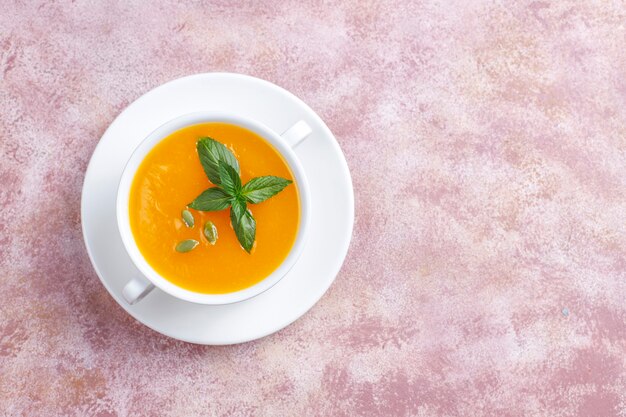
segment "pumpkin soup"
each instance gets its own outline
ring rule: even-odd
[[[199,293],[220,294],[242,290],[255,284],[268,276],[285,260],[295,241],[300,219],[300,201],[293,175],[284,159],[268,142],[250,130],[235,125],[223,123],[204,123],[184,128],[167,137],[154,147],[142,162],[136,173],[131,186],[129,208],[131,230],[138,247],[145,259],[160,275],[182,288]]]

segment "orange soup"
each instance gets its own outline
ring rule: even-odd
[[[228,147],[239,161],[241,179],[244,184],[252,178],[269,175],[277,176],[294,181],[293,175],[284,159],[268,142],[253,132],[239,126],[222,123],[205,123],[187,127],[170,135],[153,148],[138,168],[131,187],[129,208],[131,229],[139,249],[146,260],[160,275],[182,288],[199,293],[221,294],[241,290],[253,285],[267,277],[285,260],[295,241],[300,219],[300,201],[295,181],[282,191],[262,203],[247,205],[256,221],[256,242],[250,254],[242,248],[231,225],[230,210],[205,212],[189,209],[195,220],[194,228],[187,227],[181,217],[181,211],[206,189],[214,186],[205,175],[196,150],[196,143],[200,137],[208,136]],[[218,229],[218,239],[213,246],[202,233],[206,221],[212,221]],[[194,239],[200,244],[189,252],[180,253],[175,250],[178,243],[187,239]]]

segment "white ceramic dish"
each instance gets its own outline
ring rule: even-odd
[[[147,136],[138,146],[132,154],[122,174],[117,193],[116,213],[118,228],[127,253],[140,273],[131,278],[123,291],[124,298],[131,304],[141,301],[155,286],[173,296],[180,299],[201,304],[216,305],[238,302],[254,297],[275,285],[293,266],[302,252],[310,223],[310,200],[308,183],[305,172],[292,148],[296,146],[310,135],[312,129],[303,121],[299,121],[284,133],[283,137],[266,126],[255,121],[231,114],[204,111],[186,114],[168,121]],[[204,294],[190,291],[175,285],[160,275],[143,257],[133,237],[130,225],[129,202],[131,185],[137,170],[148,153],[163,139],[182,128],[206,122],[224,122],[240,126],[252,131],[271,143],[287,162],[294,175],[295,183],[299,191],[301,211],[300,216],[301,220],[295,242],[287,257],[277,269],[259,283],[239,291],[223,294]],[[304,135],[294,136],[295,130],[304,131]]]
[[[84,181],[81,208],[83,233],[90,258],[101,281],[116,301],[137,320],[158,332],[177,339],[200,344],[231,344],[257,339],[281,329],[297,319],[315,304],[334,280],[344,260],[350,241],[354,218],[354,202],[352,185],[346,161],[333,135],[320,118],[305,104],[289,92],[266,81],[238,74],[214,73],[185,77],[165,84],[147,93],[126,108],[107,129],[92,156]],[[129,305],[123,300],[122,291],[129,278],[139,272],[126,252],[116,225],[116,192],[124,167],[133,151],[142,140],[166,121],[185,114],[201,111],[211,111],[238,115],[261,123],[276,132],[282,132],[300,120],[304,120],[314,132],[294,150],[307,176],[310,190],[310,229],[306,244],[299,259],[280,281],[263,293],[242,302],[224,305],[202,305],[178,299],[158,289],[136,305]]]

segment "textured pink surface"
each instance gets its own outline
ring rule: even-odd
[[[626,6],[618,1],[412,2],[402,3],[359,1],[331,4],[312,1],[230,7],[228,2],[178,4],[143,2],[4,2],[0,14],[0,416],[194,416],[626,416]],[[328,293],[307,315],[283,331],[258,341],[232,347],[203,347],[170,340],[136,323],[108,296],[91,267],[80,235],[79,200],[86,163],[106,127],[124,107],[150,88],[183,75],[210,71],[237,71],[267,79],[294,92],[317,110],[336,135],[350,164],[356,195],[356,224],[352,245],[343,269]]]

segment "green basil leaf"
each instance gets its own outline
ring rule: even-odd
[[[244,215],[247,208],[246,201],[238,197],[236,197],[231,199],[231,221],[233,216],[237,218],[239,218]]]
[[[245,203],[241,203],[240,201],[235,199],[232,204],[230,214],[232,226],[241,245],[246,252],[250,253],[254,244],[256,233],[256,222],[251,213],[246,207]]]
[[[265,176],[261,177],[252,178],[247,184],[245,184],[241,190],[241,194],[249,203],[259,203],[268,199],[282,191],[286,186],[292,183],[292,181],[279,177],[273,176]]]
[[[229,208],[231,197],[219,187],[214,187],[206,190],[201,194],[192,202],[188,206],[196,210],[203,211],[217,211]]]
[[[246,202],[242,200],[239,198],[232,198],[231,201],[231,221],[234,215],[236,218],[240,218],[244,214],[247,209],[247,207]]]
[[[225,162],[221,161],[219,163],[219,174],[222,188],[225,192],[234,197],[238,195],[242,188],[241,181],[239,174],[236,172],[234,168],[228,165]]]
[[[240,171],[239,164],[233,153],[223,144],[209,137],[201,137],[197,143],[197,149],[201,164],[207,176],[211,182],[217,185],[221,185],[221,181],[219,173],[219,162],[222,161],[233,168],[238,174]]]

